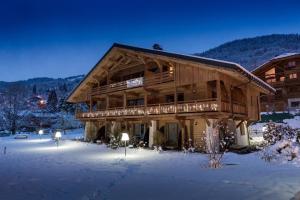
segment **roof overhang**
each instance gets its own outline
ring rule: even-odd
[[[79,90],[83,90],[84,86],[88,83],[87,78],[91,76],[103,67],[103,63],[108,59],[110,54],[114,51],[120,50],[129,51],[133,51],[136,53],[140,53],[145,54],[149,56],[157,56],[161,59],[167,58],[172,59],[176,62],[187,61],[193,64],[204,64],[212,68],[224,68],[222,69],[233,71],[243,76],[249,80],[249,82],[253,82],[259,87],[266,93],[274,93],[275,89],[257,77],[240,65],[236,63],[213,59],[195,56],[180,54],[163,51],[143,48],[131,46],[120,44],[114,43],[110,48],[104,55],[96,64],[85,77],[73,90],[68,97],[66,101],[73,103],[77,103],[75,95]]]

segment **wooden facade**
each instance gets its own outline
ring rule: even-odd
[[[291,111],[300,110],[300,54],[285,54],[280,56],[276,57],[254,70],[253,73],[260,78],[272,86],[276,89],[275,95],[265,95],[261,97],[261,101],[262,111],[266,112],[281,111]]]
[[[146,132],[149,146],[155,144],[155,135],[157,131],[163,132],[165,139],[165,145],[171,148],[180,148],[189,141],[193,142],[195,146],[200,146],[208,129],[217,121],[224,120],[231,124],[236,135],[237,144],[248,145],[247,127],[250,123],[260,119],[260,103],[259,98],[261,93],[266,94],[273,93],[274,89],[238,65],[233,63],[154,50],[140,48],[118,44],[114,44],[73,92],[69,95],[68,101],[74,103],[85,103],[89,106],[89,110],[84,112],[78,111],[75,116],[88,124],[86,139],[96,139],[101,134],[107,138],[108,128],[120,123],[122,128],[128,130],[132,136],[137,135],[144,138]],[[106,133],[98,133],[100,129],[104,127]]]

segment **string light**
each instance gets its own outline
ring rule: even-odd
[[[146,115],[144,114],[151,115],[167,114],[182,113],[198,112],[211,111],[218,111],[218,107],[219,107],[217,103],[198,102],[196,103],[184,103],[176,105],[158,105],[146,107],[129,108],[121,109],[110,110],[91,112],[83,113],[79,113],[79,117],[86,118],[95,118],[108,117],[123,116],[127,116]]]

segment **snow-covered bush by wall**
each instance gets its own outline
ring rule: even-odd
[[[287,125],[280,125],[270,122],[266,124],[263,132],[263,136],[266,142],[264,147],[261,148],[260,155],[263,159],[269,162],[277,162],[284,163],[291,162],[300,165],[300,157],[299,153],[300,143],[300,130],[294,129]]]

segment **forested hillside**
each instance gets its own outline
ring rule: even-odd
[[[202,53],[196,53],[195,55],[217,59],[225,60],[235,62],[240,64],[245,67],[249,70],[252,70],[256,67],[262,64],[273,57],[281,54],[286,53],[300,52],[300,34],[274,34],[272,35],[260,36],[258,37],[242,39],[231,41],[209,50]]]

